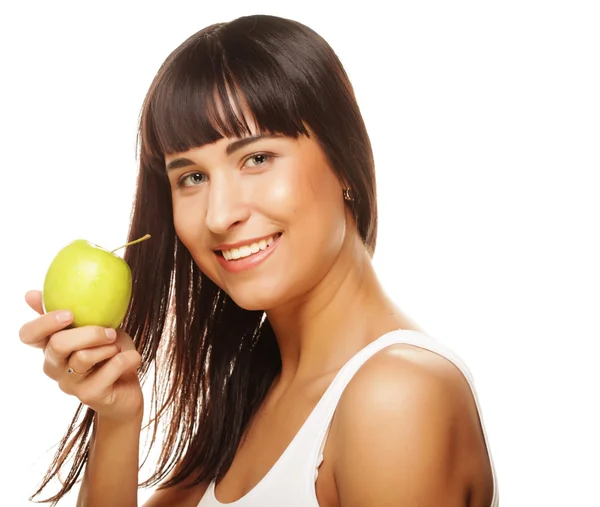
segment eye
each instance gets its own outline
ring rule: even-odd
[[[263,153],[259,153],[251,156],[244,162],[244,167],[258,167],[266,164],[270,160],[271,156],[267,154]]]
[[[193,172],[195,173],[190,173],[181,177],[177,182],[176,187],[184,187],[197,186],[206,181],[206,177],[203,173],[197,172]]]

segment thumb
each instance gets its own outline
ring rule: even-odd
[[[43,308],[42,299],[42,292],[38,290],[30,290],[25,295],[25,300],[30,307],[39,314],[42,315],[45,313]]]
[[[117,336],[116,343],[121,351],[137,350],[136,347],[131,337],[121,328],[116,328]]]

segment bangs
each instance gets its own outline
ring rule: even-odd
[[[256,43],[252,48],[247,40],[229,45],[229,50],[211,34],[201,32],[187,41],[166,60],[156,77],[145,101],[140,123],[141,156],[146,160],[155,162],[149,166],[164,171],[164,155],[184,151],[215,142],[224,137],[241,137],[263,133],[276,133],[295,138],[301,135],[309,135],[303,122],[302,99],[288,68]]]

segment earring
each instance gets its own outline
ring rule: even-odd
[[[354,200],[350,192],[350,188],[348,187],[343,190],[343,194],[344,200],[348,201],[352,201]]]

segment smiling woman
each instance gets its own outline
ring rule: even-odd
[[[314,133],[307,127],[307,135],[293,136],[250,136],[241,145],[226,138],[182,153],[165,155],[171,189],[173,220],[177,236],[189,252],[202,273],[220,287],[240,306],[248,310],[266,310],[281,308],[309,293],[317,279],[324,279],[337,263],[340,252],[345,252],[356,238],[346,233],[347,223],[354,220],[344,205],[341,180],[333,171]],[[249,119],[251,133],[258,132],[258,127]],[[349,243],[342,249],[344,241]]]
[[[155,432],[159,421],[167,430],[156,471],[143,485],[160,485],[146,507],[171,506],[308,507],[408,505],[489,507],[499,504],[494,469],[471,375],[460,358],[413,323],[384,293],[371,263],[376,241],[377,221],[374,164],[370,141],[348,78],[334,51],[318,34],[298,22],[261,14],[211,26],[191,36],[167,58],[149,88],[140,118],[140,167],[129,237],[151,234],[155,248],[126,250],[133,277],[133,300],[113,346],[106,343],[115,332],[95,328],[63,329],[69,324],[48,313],[23,326],[20,337],[28,344],[45,343],[47,374],[83,402],[38,493],[73,459],[56,501],[72,488],[84,470],[78,505],[137,506],[139,440],[144,406],[140,386],[152,364],[156,369],[151,407]],[[39,294],[29,293],[29,304],[39,310]],[[82,373],[75,377],[67,373],[69,367]]]

